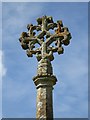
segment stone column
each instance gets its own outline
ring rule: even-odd
[[[38,119],[43,118],[41,119],[50,120],[48,119],[53,120],[53,104],[52,95],[53,85],[55,85],[57,80],[55,76],[51,75],[53,76],[40,76],[42,77],[38,76],[34,77],[33,79],[37,89],[37,98],[36,107],[37,105],[36,118]]]
[[[56,52],[59,54],[63,54],[64,50],[65,49],[61,46],[64,45],[69,45],[71,37],[71,35],[67,27],[64,27],[62,21],[60,20],[59,19],[56,23],[54,22],[52,17],[50,16],[46,16],[46,15],[37,19],[37,25],[30,24],[29,23],[27,27],[28,31],[29,32],[22,32],[22,33],[19,39],[21,45],[24,50],[26,50],[27,56],[29,57],[33,57],[35,54],[38,61],[37,75],[33,78],[33,80],[36,86],[37,90],[37,107],[36,118],[38,119],[43,118],[46,120],[53,119],[53,110],[52,95],[52,91],[53,87],[56,83],[57,79],[56,78],[53,74],[53,72],[51,62],[52,61],[54,60],[54,55],[52,54]],[[53,30],[53,34],[51,33],[51,29]],[[38,46],[35,44],[37,44],[41,47],[36,47]]]
[[[42,119],[40,118],[47,120],[51,119],[52,120],[53,120],[53,106],[52,93],[53,87],[56,83],[57,79],[56,78],[53,74],[52,66],[50,60],[46,58],[42,58],[38,63],[37,74],[37,76],[33,78],[33,80],[36,86],[37,90],[37,100],[36,104],[37,108],[35,109],[37,109],[36,114],[36,118],[38,119]]]

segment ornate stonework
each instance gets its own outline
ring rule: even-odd
[[[21,45],[24,50],[26,50],[27,56],[29,57],[33,57],[35,54],[38,61],[37,74],[37,76],[33,78],[33,80],[36,86],[37,90],[37,118],[45,118],[47,119],[52,118],[53,120],[53,116],[52,99],[52,91],[53,85],[55,85],[57,80],[55,76],[53,75],[53,71],[51,63],[52,60],[54,60],[54,55],[52,54],[56,52],[59,54],[63,54],[64,50],[65,49],[61,46],[64,45],[69,45],[71,37],[71,35],[67,27],[64,27],[62,21],[60,20],[59,19],[56,23],[54,22],[52,17],[50,16],[44,16],[42,17],[37,19],[37,25],[29,24],[27,26],[28,32],[22,32],[22,33],[19,39]]]
[[[30,57],[32,57],[33,54],[36,54],[37,56],[38,62],[41,58],[45,57],[44,58],[46,57],[50,59],[51,62],[53,59],[53,53],[55,52],[59,52],[57,53],[62,54],[63,52],[62,44],[67,45],[69,44],[71,38],[71,34],[70,34],[68,29],[67,27],[63,27],[63,24],[61,20],[56,23],[54,23],[52,17],[43,16],[42,18],[38,18],[37,21],[38,24],[37,25],[29,24],[27,26],[28,32],[23,32],[21,35],[20,40],[19,38],[22,48],[26,50],[27,50],[27,55]],[[40,47],[35,49],[34,50],[35,46],[36,43],[40,45]],[[54,33],[50,33],[50,29],[54,30],[55,31]],[[53,43],[53,42],[55,43],[55,47],[49,45]],[[36,36],[36,32],[40,34],[38,34]],[[54,29],[55,28],[57,29]]]

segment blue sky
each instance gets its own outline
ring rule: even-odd
[[[26,27],[28,23],[31,23],[36,24],[36,18],[45,15],[53,16],[54,21],[61,20],[63,21],[64,26],[68,27],[72,35],[71,45],[67,46],[63,46],[65,51],[63,55],[54,54],[55,58],[55,59],[52,63],[54,71],[54,73],[56,76],[58,80],[57,84],[54,86],[53,95],[53,96],[54,118],[84,118],[88,117],[88,3],[59,3],[61,2],[55,3],[38,3],[24,2],[18,3],[20,2],[12,3],[7,2],[2,4],[2,50],[0,50],[3,57],[3,77],[2,81],[3,83],[2,89],[3,88],[2,95],[3,99],[2,100],[2,116],[5,117],[26,118],[27,117],[31,118],[35,118],[36,114],[36,89],[32,79],[36,74],[37,66],[37,61],[35,57],[31,58],[27,57],[25,52],[21,47],[19,42],[18,39],[23,31],[27,31]]]

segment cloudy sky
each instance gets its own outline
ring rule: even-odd
[[[65,51],[63,55],[61,55],[55,54],[55,59],[52,63],[54,71],[54,73],[57,77],[58,81],[56,85],[54,86],[53,95],[53,99],[54,117],[57,118],[87,118],[88,116],[88,61],[88,7],[88,3],[74,3],[70,2],[66,3],[59,3],[61,2],[55,3],[51,2],[47,3],[42,3],[34,2],[36,3],[26,2],[11,2],[13,3],[7,2],[3,2],[2,5],[2,50],[0,47],[0,54],[3,58],[3,60],[1,64],[3,64],[3,70],[2,77],[3,75],[2,83],[3,81],[2,90],[2,98],[3,96],[2,103],[2,115],[3,117],[28,118],[35,118],[36,110],[36,89],[32,79],[36,74],[37,65],[37,61],[35,57],[31,58],[27,57],[25,52],[21,47],[19,42],[18,39],[23,31],[27,31],[26,27],[28,23],[31,23],[36,24],[36,19],[37,17],[41,17],[44,15],[53,16],[53,18],[55,22],[58,20],[62,20],[64,25],[68,27],[72,35],[72,38],[71,43],[68,47],[64,46]]]

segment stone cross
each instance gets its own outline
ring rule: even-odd
[[[71,35],[67,27],[63,27],[63,24],[61,20],[58,20],[56,23],[54,22],[52,17],[50,16],[44,16],[42,17],[37,19],[37,25],[29,24],[27,26],[28,32],[22,32],[21,36],[20,36],[19,40],[23,49],[26,50],[27,56],[29,57],[33,57],[35,54],[38,61],[37,74],[33,79],[34,82],[36,86],[37,90],[37,105],[36,118],[39,119],[43,118],[47,120],[52,119],[53,119],[53,109],[52,92],[53,86],[55,85],[57,80],[53,73],[51,62],[54,58],[53,53],[56,52],[59,54],[63,54],[64,50],[62,46],[63,45],[67,45],[70,43]]]

